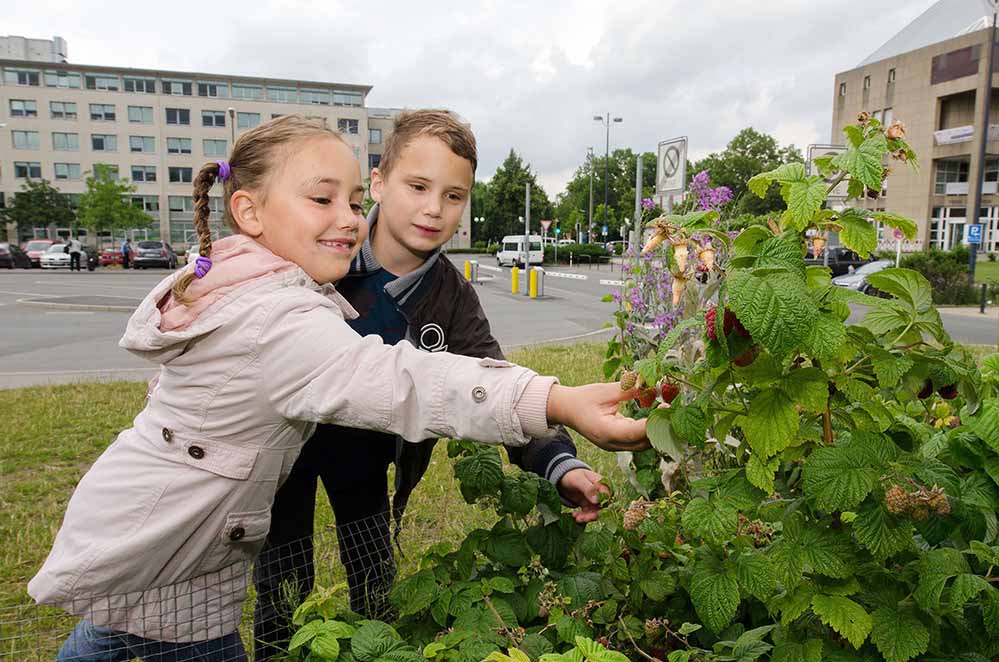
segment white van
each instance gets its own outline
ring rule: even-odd
[[[523,267],[524,251],[524,235],[509,235],[502,238],[500,249],[496,254],[498,266],[511,265]],[[542,244],[542,237],[538,235],[530,235],[528,259],[530,264],[543,264],[544,256]]]

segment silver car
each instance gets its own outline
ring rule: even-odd
[[[831,284],[865,293],[871,289],[866,277],[885,269],[891,267],[893,263],[889,260],[879,260],[862,265],[859,268],[853,269],[847,274],[833,278]]]

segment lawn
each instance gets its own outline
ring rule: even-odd
[[[121,382],[0,390],[0,411],[4,412],[4,433],[0,437],[0,538],[6,542],[0,549],[0,658],[9,655],[11,660],[52,660],[62,638],[76,621],[53,609],[32,607],[24,587],[46,557],[72,490],[88,467],[143,406],[144,384]],[[406,513],[406,525],[400,541],[404,555],[398,560],[403,576],[417,567],[424,550],[435,543],[458,541],[477,526],[492,525],[495,515],[461,500],[444,444],[438,444],[426,476],[413,495]],[[558,374],[563,384],[572,385],[601,379],[602,344],[565,345],[519,349],[510,358],[543,374]],[[332,513],[323,497],[316,513],[318,585],[333,586],[345,581],[337,555]],[[614,456],[579,442],[580,456],[609,476],[614,472]],[[250,641],[247,625],[251,619],[244,617],[244,641]],[[249,599],[243,615],[251,615]]]
[[[980,260],[976,262],[975,278],[977,283],[999,283],[999,261],[995,262],[984,260]]]

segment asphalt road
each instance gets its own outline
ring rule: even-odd
[[[0,270],[0,389],[38,384],[117,379],[146,380],[154,374],[156,368],[116,346],[130,313],[107,308],[132,308],[168,271],[125,272],[99,269],[95,272],[37,271]],[[606,338],[605,322],[609,321],[616,306],[599,300],[620,285],[620,274],[611,264],[598,268],[549,268],[544,298],[535,300],[510,292],[510,268],[497,269],[494,258],[480,258],[481,283],[475,287],[495,335],[505,349],[532,344]],[[999,326],[995,306],[984,316],[975,309],[940,309],[949,333],[962,343],[995,344]],[[88,304],[95,308],[51,307],[51,303]],[[460,269],[467,256],[458,255],[451,257]]]

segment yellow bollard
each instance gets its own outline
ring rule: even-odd
[[[467,281],[471,281],[471,261],[467,259],[464,263],[464,274]]]
[[[531,269],[529,273],[529,298],[537,298],[538,290],[538,273],[536,269]]]
[[[512,279],[511,284],[511,292],[515,294],[519,293],[519,271],[518,267],[514,266],[511,270],[511,275]]]

